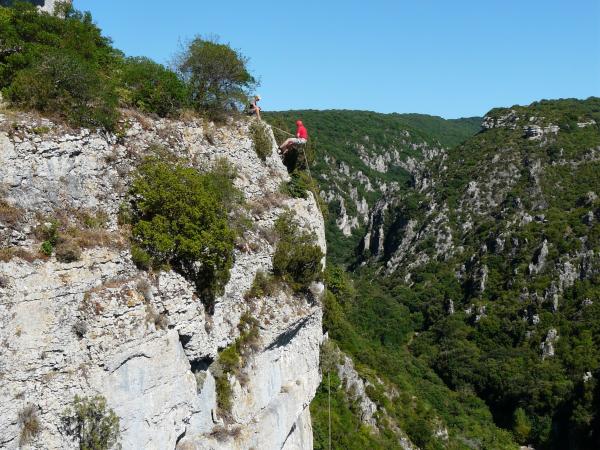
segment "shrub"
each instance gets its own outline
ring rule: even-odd
[[[178,58],[177,67],[184,80],[188,83],[190,94],[190,101],[196,110],[207,112],[217,117],[224,112],[235,109],[246,100],[251,89],[256,85],[256,81],[247,70],[247,59],[239,52],[233,49],[228,45],[219,43],[213,40],[206,40],[197,36]]]
[[[98,126],[112,128],[116,121],[116,96],[114,92],[114,83],[111,77],[115,62],[122,58],[121,54],[113,49],[109,39],[103,37],[99,28],[94,25],[90,14],[77,12],[70,6],[61,6],[61,17],[39,13],[31,2],[15,2],[14,7],[1,9],[3,53],[0,68],[0,85],[6,98],[19,107],[38,110],[45,113],[58,114],[73,124],[93,127]]]
[[[301,229],[295,221],[292,213],[288,212],[283,214],[276,222],[275,228],[280,238],[273,259],[273,271],[275,275],[285,281],[296,291],[305,290],[311,282],[322,278],[322,259],[324,255],[320,247],[316,242],[316,236]]]
[[[106,399],[100,396],[92,397],[83,397],[75,396],[72,406],[65,411],[62,418],[62,423],[65,433],[78,443],[81,450],[107,450],[118,446],[120,426],[119,425],[119,419],[112,409],[107,408]]]
[[[322,343],[320,350],[320,365],[323,372],[337,372],[337,366],[343,363],[343,355],[339,349],[334,342],[328,339]]]
[[[302,198],[306,199],[308,196],[307,192],[311,191],[315,188],[314,183],[306,172],[296,170],[290,174],[290,180],[283,186],[282,191],[286,194],[294,198]]]
[[[51,256],[54,250],[54,247],[58,244],[59,235],[58,231],[59,223],[57,220],[50,220],[52,221],[43,224],[35,229],[34,233],[37,238],[43,241],[40,250],[43,254],[47,256]]]
[[[516,439],[519,443],[526,444],[532,429],[532,425],[530,420],[527,416],[525,412],[522,408],[517,408],[514,413],[513,418],[513,432]]]
[[[46,256],[51,256],[53,252],[54,248],[50,241],[44,241],[41,246],[40,249],[41,253]]]
[[[271,155],[272,151],[272,142],[267,130],[266,126],[262,123],[254,120],[250,127],[250,133],[254,148],[256,153],[261,160],[264,161]]]
[[[217,368],[213,367],[212,371],[216,381],[216,387],[217,403],[222,413],[229,414],[232,405],[231,398],[233,392],[229,380],[228,374],[236,375],[240,379],[240,371],[245,363],[245,357],[249,354],[250,350],[256,350],[259,334],[258,321],[247,312],[241,316],[238,327],[240,335],[233,344],[229,346],[220,352],[217,362]],[[243,383],[243,379],[239,380]]]
[[[10,87],[6,91],[7,99],[19,107],[37,110],[44,113],[55,113],[77,126],[99,127],[112,129],[116,123],[117,116],[116,107],[116,97],[107,85],[106,81],[101,79],[96,70],[84,59],[76,55],[68,53],[62,50],[51,50],[35,59],[31,67],[18,72]]]
[[[277,293],[280,287],[279,282],[272,274],[266,273],[262,271],[258,271],[255,276],[253,283],[249,291],[244,296],[246,300],[249,300],[257,298],[261,298],[267,296],[271,296]]]
[[[20,446],[23,446],[31,442],[34,437],[38,434],[41,428],[37,414],[37,408],[33,405],[27,405],[18,413],[18,421],[21,428],[20,440],[19,441]]]
[[[149,270],[152,266],[152,258],[149,253],[144,250],[137,245],[133,244],[131,248],[131,254],[133,263],[141,270]]]
[[[159,268],[167,264],[194,283],[199,294],[210,303],[215,294],[220,293],[228,279],[233,260],[234,233],[229,226],[226,204],[227,197],[233,190],[231,181],[215,174],[202,174],[192,168],[176,163],[168,163],[150,157],[139,168],[131,187],[133,235],[132,257],[138,266]]]
[[[187,94],[186,86],[175,73],[161,65],[145,57],[132,57],[126,59],[123,66],[121,79],[122,87],[120,93],[121,99],[124,103],[149,113],[155,113],[162,117],[173,116],[185,105]]]

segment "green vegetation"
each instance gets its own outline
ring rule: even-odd
[[[37,12],[35,6],[25,2],[16,2],[13,8],[0,8],[0,37],[2,41],[2,50],[0,54],[0,86],[6,99],[18,107],[37,110],[44,113],[55,114],[78,126],[114,128],[116,121],[116,108],[118,101],[114,88],[115,84],[111,72],[122,55],[111,47],[110,42],[93,23],[90,15],[81,13],[67,7],[65,19]]]
[[[183,275],[195,284],[198,293],[209,303],[220,292],[229,278],[229,271],[232,265],[235,233],[231,226],[227,212],[239,200],[231,180],[231,171],[216,170],[208,173],[200,173],[196,169],[185,166],[179,161],[165,161],[155,157],[149,157],[139,166],[131,188],[131,204],[133,245],[132,258],[142,268],[159,268],[169,266]]]
[[[271,155],[272,151],[272,141],[265,126],[262,122],[253,121],[250,127],[250,132],[251,138],[253,142],[253,146],[257,154],[262,161],[265,161],[267,157]]]
[[[312,282],[320,279],[322,274],[322,263],[323,253],[316,241],[316,236],[300,229],[294,218],[293,213],[288,212],[279,217],[275,225],[275,229],[279,236],[279,241],[273,259],[273,271],[274,275],[284,281],[295,291],[305,290]]]
[[[187,86],[176,74],[163,66],[145,57],[138,57],[134,58],[127,58],[123,63],[121,74],[122,86],[120,92],[120,96],[123,103],[147,113],[155,113],[162,117],[175,116],[187,103],[188,95]]]
[[[51,256],[54,251],[54,249],[58,242],[59,238],[58,229],[59,223],[57,220],[53,220],[42,225],[36,232],[39,238],[43,241],[41,245],[40,250],[43,254],[47,256]]]
[[[163,117],[176,116],[186,107],[193,107],[197,112],[221,119],[244,103],[250,90],[257,84],[247,70],[247,59],[227,45],[195,38],[179,57],[178,74],[144,57],[126,58],[94,24],[90,13],[81,13],[68,4],[61,5],[61,14],[56,16],[38,12],[35,6],[28,2],[16,1],[12,7],[0,7],[0,88],[4,96],[14,107],[38,111],[61,118],[73,126],[78,126],[115,130],[119,116],[118,107],[131,107]]]
[[[41,218],[42,223],[34,230],[35,237],[41,242],[40,249],[41,254],[48,257],[54,254],[58,261],[68,263],[77,261],[81,258],[82,250],[99,246],[109,246],[119,248],[121,244],[121,240],[117,233],[112,233],[106,230],[106,226],[108,218],[104,212],[76,211],[62,211],[57,217],[47,218]]]
[[[178,57],[178,70],[188,86],[190,94],[190,103],[197,111],[207,111],[212,118],[220,118],[222,114],[236,106],[245,104],[251,89],[256,85],[256,81],[247,70],[247,59],[238,51],[218,42],[197,37],[188,46]]]
[[[497,428],[489,411],[484,403],[468,390],[453,391],[420,359],[415,357],[409,349],[410,342],[415,338],[413,330],[419,326],[420,316],[411,312],[374,280],[374,273],[368,272],[352,277],[339,267],[328,267],[326,274],[327,292],[324,301],[325,310],[324,325],[330,336],[344,352],[352,356],[359,373],[374,385],[366,391],[383,413],[378,415],[379,436],[360,424],[358,413],[334,373],[331,377],[333,429],[334,433],[333,448],[380,448],[398,448],[394,424],[404,430],[413,443],[424,449],[460,449],[472,447],[479,448],[516,449],[508,433]],[[326,404],[327,386],[324,381],[311,408],[314,412],[315,448],[327,448],[327,425]],[[442,425],[448,429],[449,439],[447,444],[435,437]],[[390,397],[390,393],[395,391],[396,395]]]
[[[72,406],[65,411],[62,418],[63,431],[76,442],[81,450],[107,450],[118,447],[119,435],[120,430],[119,423],[119,419],[112,409],[107,408],[106,399],[100,396],[93,397],[83,397],[75,396]]]
[[[315,198],[319,198],[315,195],[319,192],[318,187],[315,181],[311,179],[307,172],[302,170],[294,170],[290,175],[290,181],[289,181],[283,185],[281,191],[285,194],[295,198],[308,198],[308,192],[312,192]]]
[[[276,249],[273,258],[273,273],[258,271],[250,289],[245,295],[246,300],[268,296],[272,296],[288,286],[295,292],[306,291],[312,282],[322,280],[322,260],[324,255],[318,243],[315,235],[301,229],[292,211],[286,211],[277,219],[274,229],[277,239]]]
[[[229,378],[230,375],[236,376],[242,385],[244,382],[244,378],[241,372],[248,356],[252,351],[256,351],[258,347],[259,332],[258,321],[247,312],[241,316],[238,328],[240,334],[233,344],[229,346],[220,352],[216,364],[211,365],[211,372],[215,378],[217,402],[220,412],[226,416],[230,414],[232,405],[231,398],[233,393]]]
[[[598,411],[596,377],[599,372],[600,318],[597,302],[599,296],[596,258],[588,256],[600,247],[594,219],[585,223],[586,213],[597,217],[598,202],[586,193],[600,191],[600,180],[592,174],[597,164],[588,161],[590,152],[600,144],[600,130],[594,123],[580,129],[576,122],[600,121],[600,99],[585,100],[543,101],[527,107],[512,107],[522,123],[528,123],[530,117],[539,117],[542,124],[563,124],[558,135],[549,134],[540,141],[525,139],[522,129],[492,129],[473,138],[450,153],[448,169],[435,198],[447,198],[452,209],[451,223],[464,249],[464,253],[446,261],[434,261],[420,268],[410,289],[398,280],[390,280],[389,286],[397,300],[423,319],[417,330],[421,333],[410,346],[414,354],[432,368],[452,389],[473,391],[488,403],[497,424],[513,431],[516,440],[543,449],[594,449],[599,443],[596,421]],[[481,215],[475,215],[472,230],[463,234],[459,230],[469,209],[461,204],[468,182],[475,181],[483,188],[493,180],[500,164],[509,162],[524,167],[503,184],[494,187],[498,205],[483,204]],[[554,357],[542,358],[541,346],[550,328],[556,329],[560,337]],[[549,250],[544,267],[539,273],[530,271],[528,265],[536,259],[544,239]],[[568,260],[577,274],[560,293],[558,287],[561,269]],[[488,280],[484,293],[477,289],[474,275],[480,266],[488,267]],[[486,305],[486,314],[477,320],[466,311]],[[463,265],[469,277],[461,283],[454,275]],[[453,299],[456,312],[453,316],[446,313],[448,299]],[[536,181],[529,168],[538,160],[540,171]],[[519,225],[522,212],[531,214],[532,222]],[[509,109],[491,111],[492,117],[509,114]],[[493,164],[499,154],[503,160]],[[480,251],[484,243],[489,251]],[[585,307],[586,298],[593,302]],[[553,303],[554,291],[558,304]]]
[[[427,169],[436,188],[417,193],[410,185],[398,193],[384,220],[384,251],[380,261],[366,258],[367,265],[349,276],[340,269],[328,270],[325,323],[330,335],[354,359],[360,374],[376,386],[369,394],[420,448],[441,448],[439,439],[431,438],[440,421],[448,428],[449,440],[442,448],[516,448],[516,442],[544,450],[597,448],[600,444],[599,426],[600,328],[599,231],[600,203],[593,193],[600,193],[595,150],[600,144],[600,99],[544,101],[525,107],[493,110],[490,115],[500,117],[515,111],[520,123],[527,123],[560,124],[559,134],[548,133],[539,140],[526,139],[522,128],[497,128],[480,133],[450,151],[444,163],[447,169],[440,173],[434,160]],[[399,263],[395,274],[384,277],[378,270],[398,248],[409,220],[415,220],[421,233],[404,251],[408,260]],[[438,227],[425,228],[436,221],[443,202],[449,204],[448,221],[457,253],[437,256]],[[334,414],[348,418],[338,424],[343,429],[336,439],[353,442],[346,435],[359,434],[347,396],[340,394]],[[551,328],[558,331],[554,357],[542,358],[541,346]],[[546,262],[539,271],[530,271],[545,240],[548,248]],[[391,389],[377,383],[374,374],[400,392],[393,401],[383,394]],[[325,436],[323,418],[317,411],[314,425],[316,436]],[[470,181],[481,191],[479,204],[466,194]],[[406,267],[423,254],[429,261],[413,268]],[[488,270],[484,291],[479,288],[483,266]],[[329,249],[339,253],[338,242],[328,237]],[[332,398],[339,395],[332,384]],[[439,206],[430,212],[431,203]]]
[[[245,299],[248,300],[275,295],[281,287],[281,283],[276,277],[269,273],[265,273],[264,271],[258,271],[255,276],[253,283],[249,291],[245,295]]]

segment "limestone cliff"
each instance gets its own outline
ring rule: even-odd
[[[244,298],[258,270],[271,268],[274,245],[268,234],[278,216],[287,208],[294,209],[303,227],[316,233],[320,244],[325,251],[323,219],[313,198],[297,199],[283,197],[278,188],[289,176],[274,150],[264,163],[254,152],[246,121],[236,121],[221,127],[200,120],[176,121],[127,116],[119,135],[82,130],[70,130],[51,121],[22,114],[0,114],[0,156],[1,204],[14,214],[0,214],[0,245],[11,248],[0,261],[0,448],[18,449],[22,428],[17,416],[29,404],[34,406],[41,428],[28,446],[39,449],[76,448],[76,444],[63,435],[60,416],[75,396],[102,395],[119,417],[123,449],[311,449],[312,433],[308,406],[319,383],[319,347],[322,339],[320,295],[304,296],[284,292],[249,302]],[[218,158],[226,158],[237,170],[236,186],[245,194],[251,223],[237,248],[230,279],[210,314],[198,299],[191,284],[175,272],[147,273],[135,268],[116,216],[126,196],[131,174],[140,158],[156,146],[164,147],[199,169],[209,168]],[[103,212],[108,219],[108,229],[95,238],[77,261],[68,263],[36,256],[40,243],[34,232],[49,216],[78,214],[83,211]],[[233,388],[233,407],[227,419],[218,412],[214,376],[210,369],[219,352],[236,340],[240,318],[246,312],[259,321],[259,338],[238,379],[230,378]]]

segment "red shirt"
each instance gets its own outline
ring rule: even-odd
[[[308,134],[306,128],[302,125],[298,126],[297,127],[297,135],[296,133],[297,138],[306,139],[308,139]]]

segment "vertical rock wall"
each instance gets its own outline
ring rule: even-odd
[[[188,281],[172,271],[153,274],[138,271],[131,261],[127,245],[105,245],[86,250],[79,261],[64,264],[52,258],[29,261],[16,256],[0,264],[0,448],[18,449],[23,428],[17,416],[28,405],[33,405],[41,428],[29,445],[37,449],[77,448],[62,431],[60,418],[75,396],[102,395],[119,417],[123,449],[301,449],[312,449],[312,433],[308,406],[320,381],[318,368],[322,312],[318,298],[299,296],[283,291],[274,296],[250,301],[243,299],[257,271],[271,268],[274,246],[268,235],[276,219],[287,207],[294,210],[303,227],[316,233],[325,251],[323,220],[314,199],[291,199],[279,194],[279,187],[289,176],[274,150],[265,163],[258,158],[249,139],[248,122],[237,122],[221,128],[202,121],[186,122],[129,117],[122,128],[127,131],[118,137],[82,130],[70,130],[44,119],[0,114],[0,193],[6,203],[22,209],[24,218],[17,228],[0,222],[3,245],[33,251],[40,246],[31,233],[37,223],[54,214],[91,209],[104,211],[110,219],[109,229],[118,234],[116,215],[125,197],[130,176],[140,158],[159,145],[201,168],[208,168],[219,158],[225,158],[238,169],[235,184],[242,190],[250,208],[251,224],[244,237],[246,244],[235,249],[235,263],[223,296],[217,299],[213,314],[208,314]],[[259,338],[238,379],[232,377],[233,407],[229,418],[218,412],[214,377],[209,368],[220,352],[239,336],[238,325],[244,312],[259,320]]]

